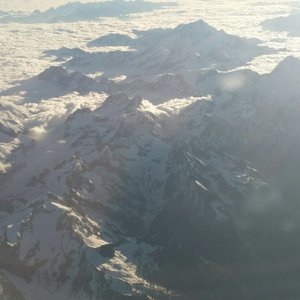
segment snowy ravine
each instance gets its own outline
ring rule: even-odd
[[[7,101],[0,105],[1,162],[0,167],[0,298],[21,300],[54,299],[62,300],[75,299],[190,299],[195,300],[274,299],[277,292],[287,300],[300,294],[299,285],[278,284],[271,290],[266,291],[270,274],[277,284],[283,275],[293,283],[297,281],[298,264],[288,269],[279,262],[288,256],[291,264],[299,259],[299,222],[297,212],[299,195],[300,145],[299,135],[300,99],[300,61],[293,57],[285,58],[271,74],[261,75],[249,70],[224,71],[244,64],[259,53],[271,50],[258,46],[258,41],[250,41],[225,34],[200,21],[164,31],[151,31],[142,35],[150,44],[155,41],[160,50],[147,47],[137,54],[113,52],[109,54],[84,52],[79,50],[61,49],[51,53],[72,58],[61,67],[54,67],[1,93],[4,98],[22,93],[23,99],[13,104]],[[99,72],[126,75],[125,79],[88,77],[85,73]],[[225,53],[239,45],[239,50],[252,49],[237,61]],[[177,41],[184,37],[192,46],[175,51]],[[74,100],[66,105],[58,100],[74,92]],[[260,279],[255,277],[261,265],[269,267]],[[107,56],[118,56],[116,60],[101,60]],[[45,119],[45,125],[41,126],[36,115]],[[54,109],[52,113],[41,113],[42,109]],[[64,111],[55,117],[55,108]],[[194,53],[205,48],[208,53]],[[202,49],[203,39],[207,45]]]

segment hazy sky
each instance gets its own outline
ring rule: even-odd
[[[46,0],[0,0],[0,9],[5,10],[27,10],[42,9],[46,9],[50,7],[55,7],[64,4],[68,2],[72,2],[73,1],[63,0],[50,0],[52,1]],[[79,2],[99,2],[102,0],[94,1],[89,1],[83,0]]]
[[[0,10],[28,10],[33,11],[31,10],[38,9],[43,10],[52,7],[56,7],[69,2],[78,2],[77,0],[73,1],[65,0],[50,0],[52,1],[46,0],[0,0]],[[108,0],[80,0],[80,2],[103,2]],[[157,0],[149,0],[152,2],[163,2],[165,1]],[[181,1],[170,0],[166,0],[166,2],[179,2]]]

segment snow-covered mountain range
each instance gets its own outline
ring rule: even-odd
[[[260,46],[261,41],[254,39],[248,39],[242,38],[228,34],[221,30],[217,30],[200,19],[199,21],[187,24],[183,24],[171,29],[154,29],[147,31],[134,31],[136,38],[128,38],[124,41],[124,36],[111,34],[111,35],[102,37],[88,44],[89,45],[122,46],[127,45],[133,50],[125,51],[95,52],[87,52],[80,49],[69,49],[64,48],[52,51],[47,51],[47,54],[56,56],[60,58],[72,58],[67,61],[65,65],[70,69],[87,73],[92,73],[101,71],[110,75],[117,74],[133,75],[142,74],[143,76],[169,72],[181,72],[196,71],[206,68],[216,68],[224,70],[232,69],[245,64],[254,58],[259,55],[276,52],[275,50],[264,46]]]
[[[6,97],[21,95],[23,99],[14,104],[1,102],[0,135],[4,145],[0,167],[0,296],[4,299],[104,299],[202,299],[207,300],[260,299],[293,299],[300,293],[297,278],[300,245],[297,239],[300,224],[298,218],[300,144],[299,140],[300,94],[299,86],[300,60],[293,57],[286,58],[269,74],[261,75],[249,70],[231,70],[243,65],[256,56],[274,50],[259,46],[259,41],[240,38],[219,31],[201,21],[172,28],[136,33],[136,39],[113,35],[97,41],[98,45],[127,45],[135,50],[124,52],[87,52],[80,49],[60,49],[49,53],[68,60],[61,66],[50,67],[35,77],[21,82],[1,94]],[[71,93],[89,97],[93,92],[107,97],[95,107],[70,108],[60,119],[52,119],[42,128],[28,121],[35,107]],[[271,275],[277,286],[266,291]],[[281,260],[287,256],[293,267],[282,265]],[[265,273],[256,277],[262,265]],[[290,281],[282,281],[282,275]]]

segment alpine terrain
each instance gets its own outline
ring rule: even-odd
[[[262,44],[260,40],[239,37],[217,29],[200,20],[174,27],[132,31],[132,35],[110,33],[88,42],[82,49],[65,47],[45,51],[44,56],[52,58],[52,65],[33,77],[19,80],[1,91],[0,122],[0,300],[73,300],[77,299],[104,300],[154,300],[158,299],[179,300],[290,300],[299,298],[300,250],[299,234],[300,160],[300,60],[292,56],[285,57],[271,73],[259,74],[246,67],[258,55],[275,54],[277,50]],[[64,17],[71,21],[81,11],[77,10],[70,15],[59,15],[61,8],[43,13],[34,12],[34,21],[46,16],[49,23]],[[144,9],[142,1],[134,10]],[[104,51],[102,47],[111,47],[111,51]],[[113,49],[122,46],[127,50]]]

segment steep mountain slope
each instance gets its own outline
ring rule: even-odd
[[[12,138],[16,137],[18,133],[22,130],[23,126],[21,121],[27,114],[26,108],[22,108],[17,105],[15,105],[12,103],[3,99],[1,102],[0,107],[0,131],[1,141],[5,142],[4,141],[10,138]]]
[[[1,99],[0,110],[0,164],[0,182],[2,183],[3,178],[2,177],[6,170],[10,168],[11,164],[8,157],[11,152],[16,148],[18,148],[19,144],[17,136],[24,131],[24,126],[23,121],[27,118],[28,114],[28,110],[25,108],[8,101],[4,98],[0,98]]]

